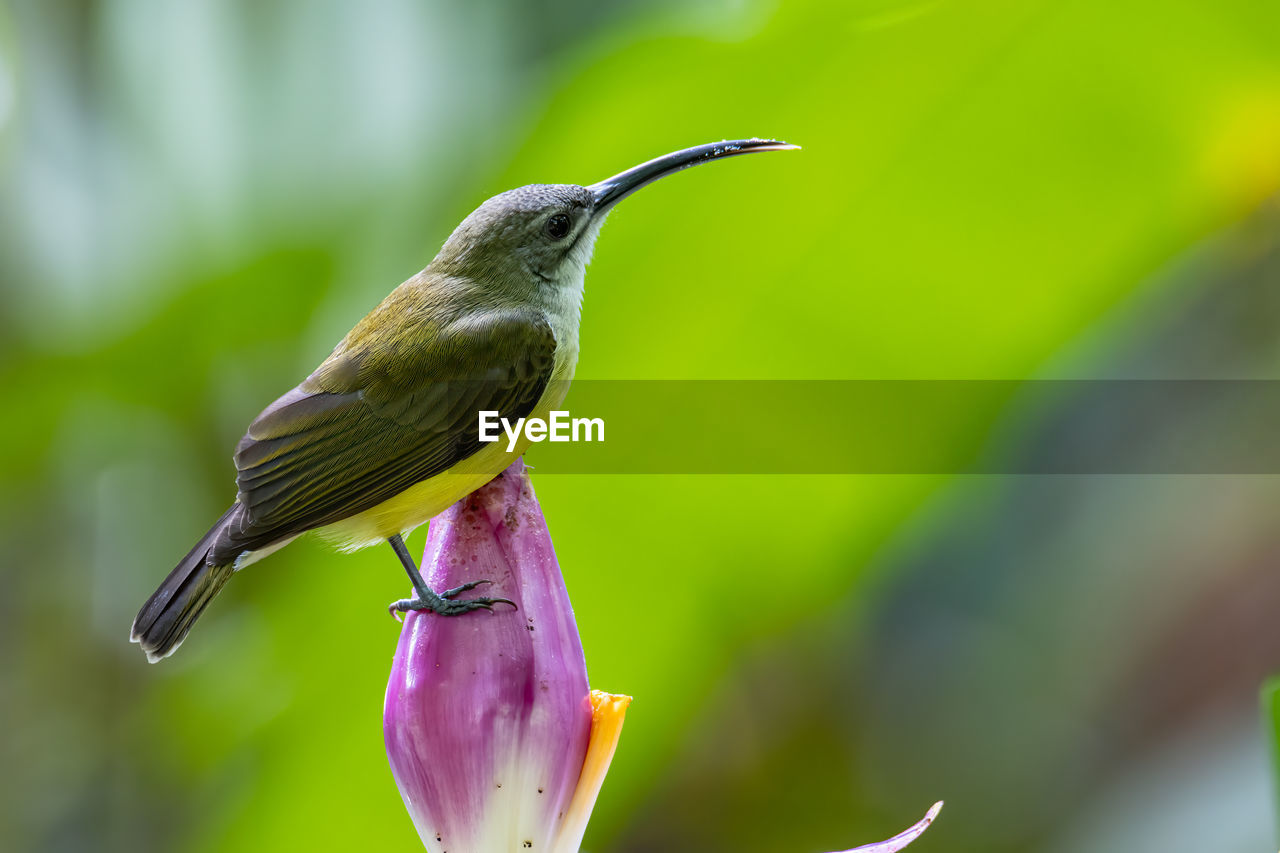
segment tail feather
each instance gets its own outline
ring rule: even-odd
[[[155,663],[176,651],[199,616],[234,573],[234,562],[215,563],[211,552],[218,536],[235,515],[240,506],[234,504],[169,574],[140,610],[133,623],[130,640],[139,644],[150,662]]]

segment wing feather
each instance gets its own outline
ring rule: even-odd
[[[477,430],[478,410],[497,410],[510,419],[529,416],[546,388],[553,371],[556,339],[544,316],[528,312],[494,312],[451,325],[426,337],[430,343],[409,356],[341,347],[303,383],[267,407],[251,425],[236,450],[238,501],[244,506],[246,523],[232,533],[234,548],[253,547],[358,514],[465,460],[482,447]]]

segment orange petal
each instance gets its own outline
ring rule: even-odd
[[[592,689],[590,696],[593,711],[589,743],[581,774],[553,849],[553,853],[578,853],[592,811],[616,749],[627,709],[632,700],[630,696],[611,694]]]

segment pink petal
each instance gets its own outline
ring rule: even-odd
[[[935,818],[943,806],[943,802],[939,801],[932,806],[922,820],[903,832],[891,838],[881,842],[857,847],[841,853],[857,853],[861,851],[868,853],[894,853],[903,849],[923,833]]]

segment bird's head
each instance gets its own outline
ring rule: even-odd
[[[752,139],[707,144],[685,149],[650,161],[590,186],[563,184],[525,186],[491,197],[472,213],[451,234],[432,265],[438,271],[466,278],[483,286],[523,290],[530,295],[540,292],[556,295],[580,295],[585,270],[604,219],[618,202],[642,187],[676,171],[719,158],[760,151],[784,150],[798,147],[777,141]]]

